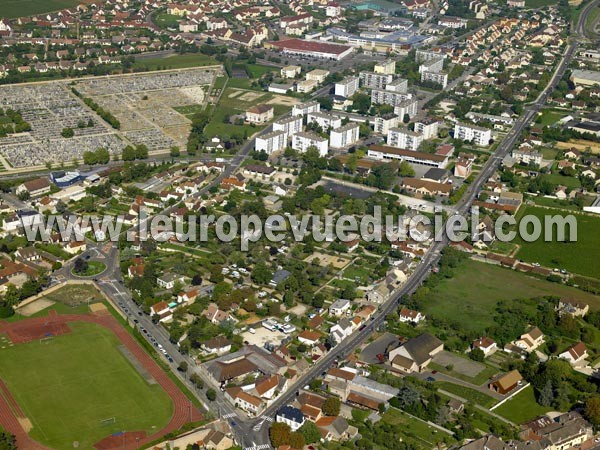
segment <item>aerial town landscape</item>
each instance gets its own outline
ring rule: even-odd
[[[96,449],[339,450],[600,450],[600,0],[0,0],[0,450]],[[336,235],[323,230],[330,218]]]

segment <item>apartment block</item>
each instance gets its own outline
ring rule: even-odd
[[[473,125],[461,123],[456,123],[454,131],[454,138],[466,141],[470,141],[477,145],[481,146],[485,146],[489,145],[491,138],[491,130],[486,128],[480,127]]]
[[[279,151],[283,150],[287,145],[287,139],[288,135],[284,131],[280,130],[277,130],[266,134],[262,136],[257,137],[255,141],[255,149],[258,151],[264,151],[268,154]]]
[[[330,146],[333,148],[343,148],[352,145],[358,141],[359,137],[359,125],[355,123],[350,122],[350,123],[332,130],[330,134]]]
[[[393,128],[389,130],[387,137],[387,144],[393,147],[405,149],[413,151],[417,151],[419,147],[423,141],[423,134],[409,130],[405,128]]]

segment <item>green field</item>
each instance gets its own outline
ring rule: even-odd
[[[533,419],[551,410],[551,408],[547,408],[540,405],[535,401],[533,387],[529,386],[494,410],[494,412],[518,424],[520,424]]]
[[[169,14],[164,12],[162,13],[153,15],[153,22],[158,26],[162,28],[178,28],[178,22],[183,18],[176,15]]]
[[[536,123],[538,123],[544,126],[550,126],[555,124],[559,120],[568,114],[565,112],[556,111],[548,109],[544,109],[539,117],[536,119]]]
[[[383,414],[382,419],[385,422],[396,426],[396,429],[402,428],[404,436],[402,438],[404,442],[411,443],[417,448],[433,448],[439,442],[443,441],[444,439],[448,442],[456,442],[449,434],[441,432],[425,423],[412,417],[400,410],[392,407]]]
[[[0,10],[0,16],[4,18],[12,18],[28,16],[55,11],[76,6],[83,2],[76,0],[2,0]]]
[[[526,8],[540,8],[546,6],[556,5],[557,4],[557,0],[526,0],[525,5],[526,3]]]
[[[247,71],[252,78],[259,78],[265,74],[271,72],[276,72],[277,68],[270,66],[255,64],[248,64],[247,67]]]
[[[550,174],[546,176],[549,182],[555,185],[561,185],[565,186],[570,189],[576,189],[581,187],[581,183],[578,178],[574,177],[566,176],[557,173],[555,174]]]
[[[460,397],[472,403],[480,405],[487,408],[491,407],[496,401],[494,398],[479,391],[445,381],[443,382],[436,382],[435,386],[443,390]]]
[[[158,58],[138,58],[134,65],[135,68],[140,69],[144,68],[151,71],[162,69],[178,69],[221,64],[209,56],[198,53],[196,54],[174,55],[170,55],[166,57]]]
[[[72,272],[74,275],[82,277],[89,277],[97,275],[105,271],[106,269],[106,264],[98,261],[89,261],[87,265],[87,269],[81,273],[77,273],[73,268]]]
[[[424,303],[424,312],[428,315],[443,318],[449,321],[461,323],[466,329],[481,333],[485,333],[486,328],[494,325],[493,315],[497,301],[549,295],[572,297],[588,303],[592,309],[600,309],[600,297],[563,285],[551,282],[508,269],[471,260],[467,260],[456,269],[452,278],[442,280],[430,293]],[[463,319],[469,317],[468,322]]]
[[[518,238],[514,241],[522,246],[516,257],[528,262],[537,262],[546,267],[559,268],[582,275],[594,278],[600,278],[600,258],[596,257],[600,254],[600,218],[584,215],[576,215],[577,223],[577,242],[544,242],[543,237],[537,241],[529,243]],[[526,214],[532,214],[543,220],[544,215],[566,214],[558,210],[535,207],[526,207],[520,211],[519,218]]]
[[[71,333],[53,338],[45,343],[34,341],[0,350],[0,376],[5,382],[21,408],[32,423],[31,437],[47,446],[60,450],[72,449],[75,441],[79,441],[79,448],[92,448],[93,444],[114,433],[126,430],[145,430],[149,433],[160,430],[168,423],[173,413],[173,403],[159,385],[149,385],[119,350],[120,341],[109,331],[95,324],[85,323],[71,323]],[[115,418],[113,424],[103,424],[102,420]]]

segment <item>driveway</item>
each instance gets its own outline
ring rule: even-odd
[[[453,366],[453,371],[468,377],[473,378],[485,369],[485,365],[456,355],[447,351],[442,351],[434,356],[433,362],[441,366],[446,367],[450,365]]]

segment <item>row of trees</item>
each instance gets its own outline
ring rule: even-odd
[[[71,89],[74,94],[82,99],[86,105],[96,112],[100,117],[108,123],[115,129],[120,129],[121,125],[119,120],[110,112],[105,110],[92,100],[91,98],[87,97],[83,98],[80,92],[73,87]]]

